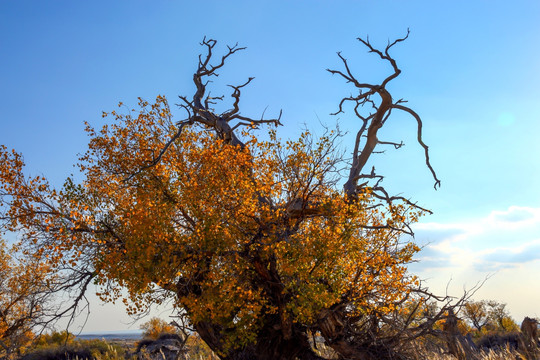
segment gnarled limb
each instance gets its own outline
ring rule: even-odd
[[[178,97],[183,101],[179,106],[187,111],[189,117],[183,122],[191,124],[197,123],[214,130],[218,137],[234,145],[244,146],[244,144],[234,132],[238,127],[255,128],[262,124],[267,124],[280,125],[281,111],[278,118],[270,119],[264,119],[264,116],[259,119],[249,117],[241,115],[239,106],[241,93],[241,89],[248,85],[255,78],[249,77],[247,81],[240,85],[229,85],[233,90],[231,96],[234,100],[231,109],[221,113],[217,113],[210,105],[215,104],[217,100],[221,101],[224,97],[210,97],[210,94],[206,95],[208,82],[211,82],[207,79],[212,76],[219,76],[218,71],[225,63],[228,57],[246,48],[236,46],[228,47],[228,52],[220,58],[220,62],[216,65],[211,65],[210,63],[213,56],[213,50],[218,41],[204,38],[201,45],[207,47],[207,52],[205,57],[199,56],[199,61],[198,68],[193,76],[193,80],[197,90],[194,95],[192,102],[183,96]],[[237,124],[232,124],[233,120],[238,120]]]
[[[373,46],[368,39],[357,38],[360,42],[368,48],[370,53],[375,53],[383,60],[388,61],[393,69],[393,73],[386,77],[379,85],[359,82],[352,72],[347,60],[338,51],[338,56],[343,63],[344,71],[327,69],[331,74],[338,75],[354,85],[359,91],[358,95],[346,97],[341,100],[336,114],[343,112],[345,104],[352,102],[354,106],[354,113],[362,122],[355,140],[352,161],[348,178],[344,186],[344,190],[351,198],[355,198],[358,192],[364,188],[369,187],[369,183],[358,184],[358,180],[362,178],[378,178],[375,188],[381,190],[380,182],[381,178],[372,171],[370,175],[362,174],[363,169],[371,156],[375,151],[376,146],[380,144],[392,145],[397,149],[403,146],[403,143],[380,141],[377,137],[378,132],[385,124],[394,109],[405,111],[412,115],[417,121],[417,141],[424,148],[426,163],[435,180],[435,188],[441,184],[432,167],[429,158],[428,148],[422,140],[422,120],[413,110],[402,105],[403,100],[394,101],[390,93],[386,88],[391,81],[398,77],[401,71],[390,53],[392,47],[408,38],[409,30],[405,36],[389,43],[383,51],[379,50]],[[390,202],[398,199],[403,200],[403,198],[389,196],[387,194],[378,197]],[[363,115],[359,110],[367,105],[370,107],[369,114]],[[366,138],[362,147],[361,143],[363,138]],[[373,99],[375,94],[379,99]],[[405,201],[410,205],[412,203]]]
[[[432,175],[435,180],[434,188],[437,189],[437,185],[440,187],[441,182],[438,178],[430,162],[429,155],[428,146],[423,142],[422,135],[422,128],[423,124],[421,119],[419,115],[411,109],[398,103],[393,105],[394,108],[404,111],[410,114],[414,117],[417,122],[417,142],[424,148],[426,165],[429,169],[431,171]]]

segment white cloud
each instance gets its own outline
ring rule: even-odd
[[[474,266],[477,270],[492,271],[515,266],[531,261],[540,260],[540,208],[511,206],[505,211],[493,211],[486,216],[461,222],[443,224],[439,223],[421,223],[414,226],[417,242],[425,247],[419,255],[420,264],[424,263],[426,269],[439,267],[446,268],[458,267],[462,268]]]
[[[538,239],[512,247],[500,247],[488,250],[481,256],[481,262],[491,264],[499,264],[502,266],[506,265],[517,266],[524,263],[540,259],[540,239]]]
[[[511,206],[505,211],[492,211],[487,220],[490,223],[498,227],[508,227],[515,228],[521,226],[525,226],[534,224],[538,224],[540,221],[540,208],[521,207],[517,206]]]
[[[533,286],[538,281],[537,277],[540,272],[540,208],[512,206],[505,210],[497,210],[479,217],[451,223],[419,223],[414,227],[417,243],[424,246],[417,258],[419,262],[411,266],[410,270],[426,281],[426,285],[435,293],[445,293],[460,296],[465,289],[471,289],[477,284],[490,277],[474,297],[478,299],[492,299],[508,303],[509,308],[518,321],[525,316],[538,316],[540,308],[536,308],[540,302],[540,287]]]

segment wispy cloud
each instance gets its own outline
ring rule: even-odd
[[[534,240],[516,247],[501,247],[486,251],[480,258],[480,262],[487,264],[498,264],[502,266],[506,265],[515,266],[531,261],[540,260],[540,240]]]
[[[495,271],[511,267],[516,267],[524,263],[533,261],[540,260],[540,208],[512,206],[505,210],[493,211],[485,216],[463,222],[449,223],[445,224],[437,223],[422,223],[415,226],[416,239],[424,248],[419,255],[420,265],[423,269],[438,268],[462,268],[472,267],[478,271]]]
[[[540,217],[540,209],[536,208],[521,207],[515,206],[511,206],[508,210],[504,211],[493,211],[490,215],[491,220],[499,224],[509,223],[520,224],[529,222],[533,221],[538,221]]]

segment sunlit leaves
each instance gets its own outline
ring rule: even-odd
[[[17,349],[32,339],[31,331],[36,324],[41,321],[47,306],[47,281],[50,275],[48,267],[31,257],[22,256],[15,247],[10,247],[0,237],[0,346],[0,356],[5,348]]]
[[[245,133],[244,146],[233,146],[206,129],[195,126],[185,127],[179,136],[166,99],[160,96],[153,105],[141,99],[139,111],[103,113],[108,122],[99,130],[87,126],[90,137],[89,149],[80,159],[79,167],[85,179],[79,184],[68,178],[61,191],[55,191],[40,177],[30,178],[23,175],[21,156],[3,149],[0,153],[5,164],[1,173],[4,226],[13,231],[22,231],[23,244],[36,243],[27,248],[46,258],[51,266],[64,270],[90,269],[95,275],[102,300],[111,301],[122,298],[130,313],[141,313],[151,304],[172,300],[176,307],[187,312],[192,323],[209,322],[227,330],[229,346],[238,346],[252,340],[263,323],[270,317],[279,318],[283,329],[294,323],[314,327],[323,312],[339,304],[347,309],[347,316],[392,312],[418,282],[405,268],[418,248],[414,244],[401,242],[399,230],[420,216],[407,205],[380,206],[366,189],[354,201],[340,190],[339,170],[345,166],[336,144],[340,133],[331,131],[318,139],[306,131],[295,141],[280,141],[272,131],[265,142]],[[166,152],[162,151],[170,140],[174,139]]]

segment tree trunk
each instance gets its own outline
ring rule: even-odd
[[[285,336],[279,328],[279,320],[273,319],[269,319],[258,333],[256,341],[242,348],[232,350],[224,351],[223,333],[220,331],[221,327],[214,324],[204,323],[197,323],[195,327],[200,336],[219,357],[224,360],[292,360],[296,359],[305,360],[327,360],[315,354],[310,344],[306,333],[297,328],[293,327],[291,337]]]

